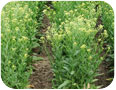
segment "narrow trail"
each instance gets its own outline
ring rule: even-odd
[[[31,76],[30,77],[29,81],[31,86],[30,87],[30,88],[37,89],[51,89],[52,87],[52,82],[53,74],[51,68],[50,62],[48,57],[44,49],[40,52],[41,53],[36,56],[41,57],[44,59],[40,61],[35,61],[32,66],[34,67],[34,69]],[[40,32],[42,34],[44,34],[46,31],[48,26],[50,26],[49,19],[48,20],[47,16],[44,15],[44,17],[42,21],[44,28],[43,26]],[[35,51],[36,52],[40,49],[38,48],[36,48]],[[43,47],[42,45],[41,47]]]

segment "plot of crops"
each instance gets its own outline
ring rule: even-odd
[[[1,77],[5,85],[11,88],[20,89],[24,89],[28,88],[35,89],[93,89],[104,88],[111,84],[114,76],[114,13],[112,7],[108,4],[104,2],[98,1],[55,1],[18,1],[16,2],[10,2],[2,8],[1,17]]]

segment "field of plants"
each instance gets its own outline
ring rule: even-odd
[[[11,2],[4,6],[1,16],[1,77],[3,81],[8,87],[13,88],[22,89],[26,88],[43,89],[47,89],[51,88],[56,89],[94,89],[107,87],[112,81],[114,76],[114,13],[112,7],[108,4],[104,2],[98,1],[39,1],[20,1],[16,2]]]

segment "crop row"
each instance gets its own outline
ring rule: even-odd
[[[28,84],[28,80],[30,75],[32,71],[29,64],[32,59],[30,56],[31,49],[35,42],[35,36],[37,24],[37,20],[36,19],[38,7],[38,2],[11,2],[4,6],[4,7],[2,11],[1,20],[1,49],[2,53],[1,55],[2,59],[1,70],[1,76],[4,83],[8,86],[12,88],[26,88],[26,87]]]

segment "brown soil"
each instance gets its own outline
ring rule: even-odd
[[[30,85],[33,86],[30,88],[39,89],[51,89],[52,87],[52,82],[53,74],[51,69],[50,62],[47,56],[45,55],[39,55],[37,56],[42,57],[45,59],[41,61],[37,61],[33,63],[35,64],[33,64],[34,69],[29,81],[30,81]]]
[[[111,77],[108,72],[109,72],[109,68],[108,64],[104,59],[100,65],[98,71],[99,69],[98,73],[100,74],[104,74],[99,76],[98,76],[95,78],[99,80],[96,82],[95,83],[96,86],[101,86],[102,85],[101,89],[102,88],[104,88],[108,86],[109,84],[110,86],[111,81],[106,80]]]
[[[45,48],[42,49],[42,53],[41,51],[39,55],[38,53],[39,52],[39,48],[37,47],[38,48],[33,48],[32,50],[33,52],[38,54],[37,56],[40,57],[41,57],[44,59],[40,61],[35,61],[33,65],[32,65],[34,68],[31,76],[30,77],[29,81],[30,83],[29,88],[38,89],[51,89],[52,87],[52,82],[53,74],[51,68],[50,62],[47,55],[46,54],[45,50],[43,49]],[[49,20],[45,15],[42,22],[43,23],[43,27],[42,27],[40,32],[43,36],[44,35],[46,31],[48,26],[50,26]],[[42,48],[43,46],[42,44],[41,46]],[[51,47],[46,46],[49,48]]]

